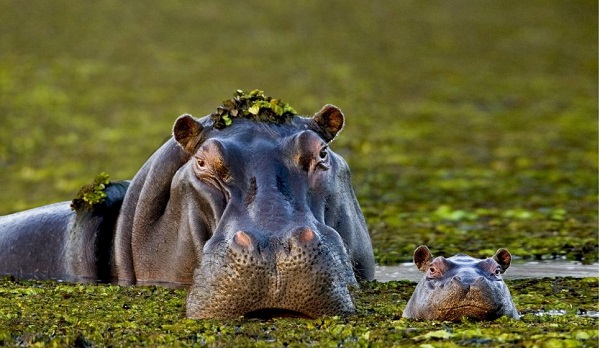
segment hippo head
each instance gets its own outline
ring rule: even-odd
[[[228,127],[214,128],[209,117],[198,119],[185,115],[176,120],[173,131],[175,143],[168,143],[151,159],[139,189],[140,193],[157,189],[148,185],[154,172],[160,181],[168,176],[168,190],[147,200],[140,197],[133,217],[131,245],[132,263],[121,262],[122,269],[132,268],[124,277],[135,278],[138,283],[175,282],[192,284],[187,300],[187,316],[193,318],[232,318],[242,316],[299,316],[308,317],[353,313],[354,306],[349,290],[361,278],[372,279],[374,263],[371,245],[362,214],[350,185],[350,174],[346,162],[328,147],[344,125],[344,116],[337,107],[327,105],[311,118],[295,116],[288,122],[276,124],[238,118]],[[140,210],[140,202],[161,216],[155,219],[145,210]],[[165,163],[171,163],[173,168],[165,168]]]
[[[477,320],[493,320],[502,316],[517,318],[519,317],[508,289],[501,276],[511,264],[511,254],[505,249],[499,249],[492,258],[478,259],[462,254],[458,254],[450,258],[438,257],[434,259],[429,250],[426,246],[421,246],[414,251],[414,262],[418,269],[426,274],[418,284],[403,313],[403,317],[410,318],[446,321],[456,321],[466,318]]]

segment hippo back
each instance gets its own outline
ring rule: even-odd
[[[112,243],[117,216],[128,185],[127,180],[108,184],[105,190],[106,198],[101,202],[88,209],[80,208],[73,210],[70,201],[53,204],[0,217],[0,274],[9,274],[20,278],[39,279],[55,279],[84,282],[111,281],[114,276],[112,266]]]
[[[70,202],[61,202],[0,217],[0,274],[9,274],[21,278],[46,279],[63,279],[67,274],[64,259],[65,242],[68,238],[68,231],[72,225],[74,214],[70,207]]]

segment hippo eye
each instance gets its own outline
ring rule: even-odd
[[[317,163],[317,165],[320,169],[325,170],[329,169],[328,162],[328,153],[327,148],[326,146],[322,148],[319,153],[319,159]]]
[[[427,276],[430,278],[436,278],[440,276],[440,272],[437,267],[434,266],[430,266],[428,272]]]
[[[501,274],[501,270],[499,267],[495,269],[493,275],[498,276]]]

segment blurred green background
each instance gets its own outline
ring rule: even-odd
[[[108,172],[113,180],[131,178],[150,155],[166,140],[176,117],[183,113],[205,116],[237,89],[260,89],[291,104],[299,113],[311,115],[327,102],[341,107],[347,118],[347,126],[332,147],[346,158],[352,169],[355,189],[365,214],[379,263],[410,261],[415,246],[427,243],[435,254],[469,253],[475,256],[488,256],[501,246],[522,258],[568,258],[588,262],[598,260],[598,3],[594,1],[372,1],[211,1],[7,1],[0,1],[0,215],[58,201],[69,200],[100,171]]]

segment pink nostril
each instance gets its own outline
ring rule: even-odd
[[[251,239],[249,235],[242,231],[239,231],[235,233],[234,237],[234,241],[240,246],[245,248],[249,248],[251,245]]]
[[[315,234],[313,230],[309,228],[303,228],[298,235],[298,240],[303,243],[307,243],[312,241],[315,238]]]

